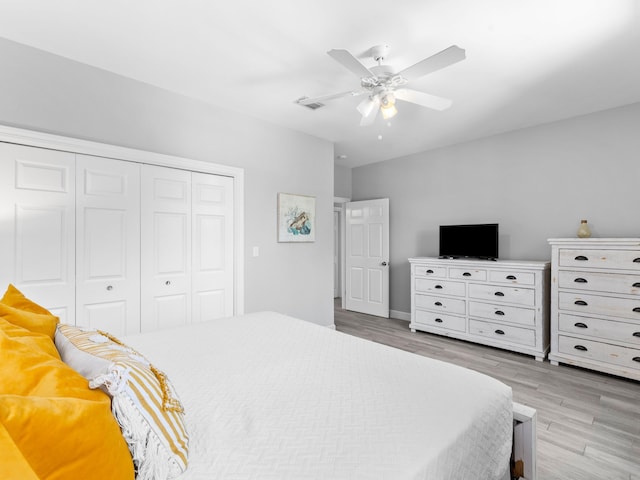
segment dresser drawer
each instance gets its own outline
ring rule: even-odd
[[[535,325],[536,314],[534,309],[499,305],[471,301],[469,304],[469,316],[478,317],[502,322],[506,322],[523,325]]]
[[[452,330],[462,332],[466,332],[466,322],[465,318],[436,312],[432,312],[420,310],[416,310],[414,321],[417,324],[432,327],[441,328],[447,330]]]
[[[562,332],[593,337],[598,339],[625,342],[632,345],[637,345],[640,349],[640,322],[636,323],[631,323],[614,321],[598,318],[573,315],[560,313],[558,321],[558,329]]]
[[[640,295],[640,274],[624,274],[606,273],[571,270],[560,270],[558,273],[558,287],[562,288],[625,294]]]
[[[531,289],[503,286],[499,286],[483,284],[469,284],[469,297],[479,299],[495,302],[517,303],[522,305],[535,306],[535,291]]]
[[[510,343],[516,343],[521,345],[534,346],[536,342],[535,335],[535,331],[529,329],[498,324],[469,319],[469,333]]]
[[[569,292],[558,292],[558,306],[560,310],[567,310],[589,314],[599,314],[616,316],[640,321],[640,299],[634,299],[620,298],[588,294],[580,294]]]
[[[622,347],[617,345],[594,341],[581,339],[563,335],[559,335],[558,342],[558,349],[560,353],[579,358],[583,358],[595,361],[604,362],[636,370],[640,370],[640,349]]]
[[[418,265],[415,265],[414,272],[416,276],[434,277],[441,278],[446,278],[447,274],[447,270],[446,267]]]
[[[496,282],[517,285],[535,285],[535,273],[531,272],[513,271],[489,270],[488,275],[489,282]]]
[[[415,297],[415,304],[416,308],[428,309],[428,310],[447,313],[459,314],[464,315],[466,312],[466,301],[458,299],[428,295],[416,294]]]
[[[560,267],[586,267],[631,270],[640,271],[640,250],[600,250],[568,249],[560,248],[558,261]]]
[[[421,279],[423,278],[415,278],[415,288],[416,292],[420,292],[440,294],[460,296],[464,297],[466,292],[465,283],[449,281],[444,281],[439,279],[431,278]]]
[[[487,277],[487,271],[483,269],[465,268],[449,268],[449,277],[455,279],[476,280],[480,280],[484,281]]]

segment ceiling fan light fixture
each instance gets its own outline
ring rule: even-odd
[[[382,97],[381,102],[380,110],[384,119],[386,120],[391,118],[395,116],[398,112],[395,106],[395,98],[392,93],[388,93]]]
[[[376,106],[376,102],[370,97],[368,97],[358,104],[357,109],[358,111],[361,115],[366,117],[370,115],[373,110]]]

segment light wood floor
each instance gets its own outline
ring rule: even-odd
[[[514,401],[537,409],[538,432],[537,468],[539,480],[611,480],[615,479],[640,480],[640,382],[634,381],[564,365],[554,367],[547,361],[538,363],[533,357],[421,332],[411,333],[406,321],[376,317],[342,310],[338,298],[335,308],[335,322],[337,330],[421,355],[435,358],[476,370],[498,379],[512,387]]]

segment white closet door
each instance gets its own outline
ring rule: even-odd
[[[76,324],[104,330],[116,335],[132,334],[140,331],[140,164],[83,155],[78,155],[76,166],[76,250]]]
[[[193,322],[199,322],[234,315],[234,297],[233,282],[234,278],[233,261],[233,178],[199,173],[192,173],[192,184],[193,266],[192,270],[193,290]]]
[[[184,324],[190,322],[191,312],[191,172],[171,168],[143,165],[141,175],[141,330],[146,331]]]
[[[75,316],[75,190],[74,173],[75,155],[71,153],[0,143],[0,279],[3,290],[10,281],[32,300],[44,306],[60,317],[62,322],[73,323]]]

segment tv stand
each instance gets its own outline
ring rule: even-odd
[[[411,265],[411,319],[410,328],[412,332],[418,330],[488,345],[535,356],[536,360],[543,361],[549,350],[549,290],[550,262],[534,261],[509,261],[493,259],[485,259],[420,257],[408,259]]]

